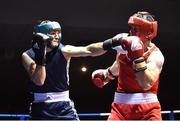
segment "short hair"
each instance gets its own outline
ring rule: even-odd
[[[155,15],[153,15],[148,12],[144,11],[141,11],[136,13],[132,16],[135,16],[146,20],[151,22],[155,21],[154,16]]]

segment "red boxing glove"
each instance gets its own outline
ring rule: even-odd
[[[115,79],[113,78],[115,77],[111,77],[109,74],[108,69],[101,69],[94,71],[92,74],[92,80],[95,85],[99,88],[101,88],[111,80]]]
[[[143,53],[144,55],[144,45],[142,41],[141,41],[139,37],[135,36],[129,36],[125,38],[123,38],[123,40],[121,42],[122,47],[125,51],[126,49],[128,53],[128,57],[133,63],[133,67],[136,72],[138,72],[146,69],[147,68],[146,64],[144,60]]]

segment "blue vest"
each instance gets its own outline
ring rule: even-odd
[[[60,92],[64,91],[69,90],[69,78],[68,71],[69,65],[67,65],[67,61],[63,55],[61,49],[63,46],[61,43],[57,49],[55,49],[49,53],[46,54],[47,61],[46,68],[46,77],[45,82],[43,86],[39,86],[35,85],[31,80],[30,89],[30,90],[33,94],[34,92],[38,93],[53,92]],[[32,49],[30,49],[25,52],[34,60],[34,57],[35,55]]]

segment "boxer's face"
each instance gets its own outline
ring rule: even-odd
[[[130,28],[131,26],[130,30],[130,34],[134,36],[140,36],[140,27],[139,26],[131,25]]]
[[[59,44],[59,37],[60,39],[59,35],[60,31],[58,30],[52,30],[49,34],[53,36],[54,38],[51,43],[52,46],[57,47]]]

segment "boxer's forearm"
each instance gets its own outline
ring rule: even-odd
[[[97,42],[99,43],[94,43],[89,45],[86,47],[89,52],[90,50],[91,55],[90,53],[91,56],[96,56],[104,54],[106,52],[103,48],[103,43],[101,42]]]
[[[146,70],[138,72],[136,74],[137,79],[139,83],[144,90],[149,90],[154,84],[158,79],[159,78],[158,74],[159,76],[159,72],[157,68],[152,68],[154,69],[151,68],[147,65],[148,68]]]

